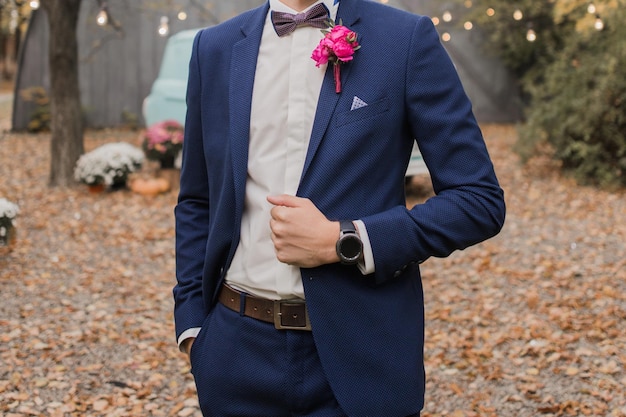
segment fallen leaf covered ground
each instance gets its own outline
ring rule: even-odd
[[[427,321],[426,337],[427,389],[424,417],[499,416],[626,416],[626,194],[579,186],[559,174],[557,167],[546,159],[538,159],[523,168],[512,150],[516,135],[514,126],[484,125],[484,133],[506,196],[508,212],[505,228],[497,237],[444,259],[429,259],[423,266]],[[185,357],[176,348],[173,331],[174,239],[173,214],[176,190],[150,198],[125,190],[91,195],[84,186],[61,189],[47,187],[49,164],[49,134],[0,133],[0,195],[18,203],[21,209],[17,222],[17,239],[11,250],[0,251],[0,415],[8,417],[29,416],[199,416],[192,377]],[[107,130],[86,132],[86,150],[110,141],[138,142],[138,132]],[[415,177],[410,189],[409,205],[428,197],[428,180]]]

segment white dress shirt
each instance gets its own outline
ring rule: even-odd
[[[296,194],[305,161],[320,92],[327,65],[317,67],[310,55],[324,36],[320,29],[307,26],[298,27],[293,33],[280,38],[275,32],[268,12],[263,32],[257,62],[252,99],[247,181],[244,210],[242,220],[240,242],[226,276],[226,282],[231,286],[247,293],[269,299],[289,299],[305,297],[299,268],[282,263],[277,259],[271,238],[270,223],[270,211],[272,206],[266,199],[268,195]],[[374,268],[372,252],[364,225],[360,220],[355,222],[364,245],[364,261],[359,266],[363,273],[373,272]],[[270,10],[295,14],[299,13],[277,0],[269,0]],[[338,6],[333,0],[323,0],[315,3],[324,3],[330,12],[330,16],[334,21]],[[179,342],[197,335],[199,329],[189,329],[180,336]]]
[[[305,298],[299,268],[278,262],[271,239],[270,222],[270,212],[272,205],[265,200],[268,195],[296,194],[305,159],[320,91],[327,66],[317,68],[310,55],[323,37],[320,29],[307,26],[299,27],[289,35],[280,38],[275,32],[268,12],[259,50],[252,101],[248,167],[245,203],[241,229],[241,240],[225,279],[230,285],[248,293],[270,299]],[[270,0],[270,9],[278,12],[298,13],[277,0]],[[336,9],[332,0],[325,0],[334,20]]]

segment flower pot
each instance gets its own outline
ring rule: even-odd
[[[126,190],[127,188],[127,183],[126,179],[122,180],[117,180],[112,183],[109,190],[114,191]]]
[[[17,232],[15,226],[10,226],[6,227],[4,226],[0,226],[0,248],[6,249],[10,249],[15,244]]]
[[[89,192],[94,194],[98,194],[104,192],[105,188],[105,184],[101,183],[97,184],[89,184],[88,187]]]
[[[170,155],[165,155],[159,160],[161,169],[173,169],[174,167],[175,161],[175,157]]]

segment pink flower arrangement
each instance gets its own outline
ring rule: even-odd
[[[333,64],[336,93],[341,93],[340,64],[351,61],[356,50],[361,47],[358,41],[358,36],[355,32],[340,24],[336,26],[331,19],[328,24],[330,28],[322,31],[325,35],[313,52],[311,58],[316,62],[316,66],[319,67],[329,62]]]
[[[160,161],[169,160],[173,161],[182,149],[184,134],[184,127],[178,122],[174,120],[167,120],[150,125],[145,133],[142,147],[148,159]]]

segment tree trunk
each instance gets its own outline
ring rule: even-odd
[[[41,6],[47,13],[50,27],[49,56],[50,78],[51,146],[50,176],[49,181],[50,186],[68,186],[74,183],[73,172],[77,160],[84,151],[83,136],[83,118],[81,109],[78,70],[78,54],[77,29],[81,0],[41,0]]]

